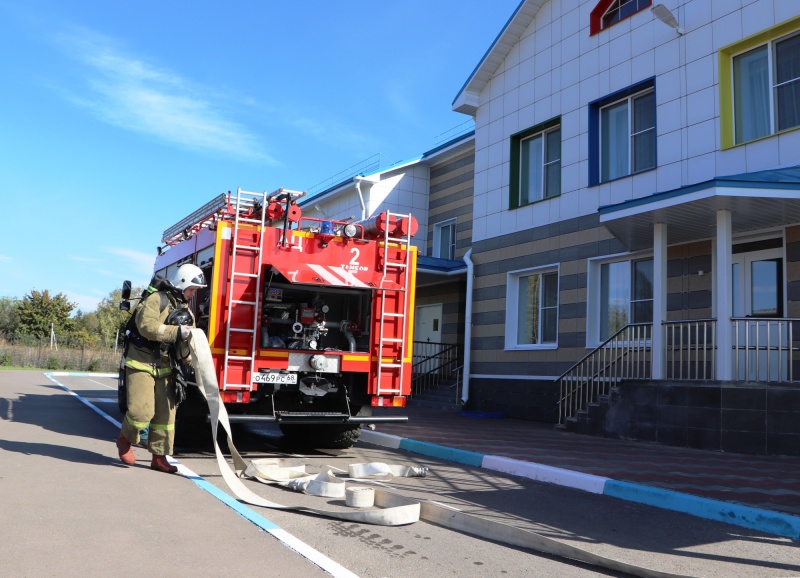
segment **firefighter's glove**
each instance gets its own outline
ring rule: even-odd
[[[180,341],[190,341],[192,336],[191,327],[186,325],[181,325],[179,329],[178,337]]]
[[[175,405],[176,407],[186,399],[187,395],[187,383],[183,374],[181,371],[176,371],[174,374],[174,379],[173,383],[175,391]]]

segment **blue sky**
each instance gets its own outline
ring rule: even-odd
[[[465,2],[456,0],[240,1],[104,2],[98,1],[0,0],[0,193],[4,213],[0,229],[0,296],[21,298],[34,289],[62,293],[88,313],[126,278],[141,286],[149,280],[161,232],[220,193],[240,187],[251,192],[284,188],[306,190],[378,153],[385,164],[415,157],[438,144],[437,138],[471,118],[451,111],[452,100],[518,5],[520,0]]]

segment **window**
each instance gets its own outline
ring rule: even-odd
[[[600,0],[590,14],[590,34],[593,35],[627,18],[649,6],[652,4],[652,0]]]
[[[561,167],[560,163],[561,149],[560,143],[561,139],[560,128],[558,127],[522,140],[520,147],[520,173],[519,206],[535,201],[560,195],[561,181]]]
[[[780,39],[733,57],[733,86],[735,143],[740,143],[756,139],[773,133],[800,125],[800,33],[787,38]]]
[[[619,261],[600,264],[599,340],[604,341],[628,324],[653,322],[653,263],[652,258],[634,261]]]
[[[800,128],[800,15],[719,50],[719,81],[721,146],[725,149],[782,131]]]
[[[509,208],[517,208],[538,201],[559,196],[561,191],[561,136],[559,119],[553,119],[511,137],[511,171]]]
[[[456,220],[452,219],[434,225],[433,252],[434,257],[445,259],[455,259],[456,237]]]
[[[545,346],[551,347],[557,344],[558,322],[558,270],[529,270],[508,273],[506,320],[506,349],[527,349]]]
[[[655,126],[655,95],[653,90],[629,97],[602,108],[600,112],[601,122],[600,132],[601,136],[601,152],[600,169],[602,182],[608,181],[635,173],[654,168],[656,163],[655,152],[656,137]]]

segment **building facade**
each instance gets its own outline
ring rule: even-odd
[[[564,394],[557,379],[629,326],[649,328],[637,338],[623,332],[625,345],[646,351],[645,371],[654,381],[692,379],[707,384],[756,384],[755,402],[800,408],[797,319],[800,315],[800,45],[800,3],[777,0],[670,0],[661,5],[647,0],[523,0],[457,95],[452,108],[475,118],[474,186],[471,260],[474,264],[468,398],[475,408],[506,411],[512,417],[552,422],[563,419]],[[790,432],[800,442],[800,430]]]

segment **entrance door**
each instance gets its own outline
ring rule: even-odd
[[[442,330],[442,318],[443,308],[442,304],[417,306],[415,314],[414,357],[415,372],[426,373],[436,367],[436,356],[441,352]]]
[[[784,316],[783,250],[776,248],[732,255],[733,316],[734,320],[735,374],[737,379],[755,381],[777,381],[786,379],[788,363],[786,352],[788,339],[786,322],[778,321]]]

